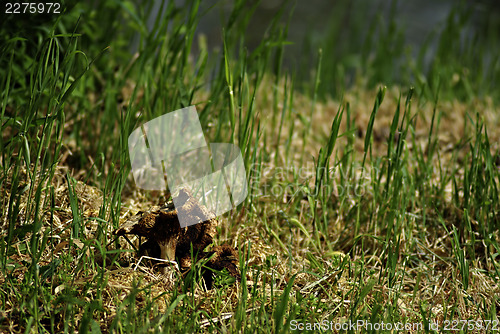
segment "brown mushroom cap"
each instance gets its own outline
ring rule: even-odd
[[[212,242],[216,232],[217,220],[208,218],[212,216],[206,207],[202,206],[187,190],[180,190],[179,197],[182,201],[182,205],[178,209],[186,217],[191,220],[201,222],[184,228],[181,228],[178,218],[178,212],[171,203],[160,208],[154,207],[146,212],[140,212],[113,233],[119,236],[128,234],[132,234],[145,237],[156,242],[160,248],[159,258],[163,259],[174,260],[174,257],[183,257],[191,253],[191,246],[195,253],[201,252]]]
[[[130,234],[146,237],[148,240],[140,246],[140,253],[167,260],[178,259],[180,266],[187,273],[191,267],[191,250],[197,259],[208,259],[206,266],[213,270],[204,270],[202,274],[208,288],[212,288],[214,277],[213,271],[221,271],[225,269],[236,279],[240,281],[240,274],[238,270],[238,252],[229,245],[216,246],[209,252],[203,252],[206,247],[211,244],[216,233],[217,221],[205,206],[201,205],[187,190],[181,190],[176,202],[182,204],[176,209],[171,202],[161,207],[154,207],[145,212],[140,212],[113,233],[119,236]],[[179,212],[190,220],[199,222],[199,223],[182,228],[178,218]],[[162,272],[166,274],[166,267],[162,267]]]
[[[202,268],[201,273],[204,279],[207,288],[212,289],[216,274],[214,273],[226,270],[232,277],[241,282],[241,276],[238,269],[239,258],[237,250],[226,244],[219,246],[214,246],[211,251],[199,254],[197,258],[198,260],[205,259],[209,259],[204,265],[209,269]],[[191,256],[186,256],[181,258],[179,263],[184,276],[187,276],[192,266]]]

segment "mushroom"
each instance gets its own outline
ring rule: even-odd
[[[140,212],[114,232],[115,235],[120,236],[131,234],[146,237],[149,243],[154,242],[159,246],[160,250],[159,258],[170,261],[174,261],[176,257],[184,256],[190,253],[191,245],[195,252],[201,252],[211,243],[216,232],[217,222],[216,218],[209,218],[212,216],[207,208],[201,205],[191,194],[188,190],[180,189],[178,202],[182,203],[180,207],[174,208],[173,203],[169,203],[159,208],[154,207],[145,212]],[[181,212],[183,216],[194,221],[199,221],[199,223],[182,228],[178,219],[178,212]],[[166,267],[162,266],[161,272],[166,274]]]
[[[238,270],[239,257],[237,250],[226,244],[219,246],[214,246],[211,251],[199,253],[194,260],[203,263],[201,270],[201,275],[205,282],[207,289],[212,289],[215,276],[216,273],[226,269],[230,275],[240,282],[241,280],[241,276]],[[188,254],[178,258],[179,260],[180,269],[184,278],[187,278],[192,268],[192,257]]]
[[[235,278],[236,280],[241,281],[241,277],[237,267],[239,262],[239,258],[237,250],[226,244],[221,245],[213,247],[211,252],[209,252],[210,259],[206,265],[209,268],[215,271],[221,271],[225,269],[229,272],[229,274]],[[205,280],[206,285],[208,289],[212,289],[214,278],[214,272],[208,270],[202,273]]]

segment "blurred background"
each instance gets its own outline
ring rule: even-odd
[[[258,45],[266,33],[266,26],[282,11],[282,22],[288,22],[287,41],[291,42],[284,53],[284,64],[297,72],[300,79],[307,79],[317,60],[318,50],[323,49],[323,71],[334,74],[330,84],[322,82],[327,86],[326,90],[337,96],[352,83],[356,72],[367,77],[371,86],[381,82],[388,84],[411,82],[415,80],[414,74],[409,72],[407,66],[410,59],[420,62],[419,66],[425,72],[429,71],[437,52],[443,52],[439,48],[450,48],[458,53],[463,52],[473,43],[487,45],[495,39],[500,31],[500,1],[492,0],[466,1],[448,0],[396,1],[374,0],[340,0],[336,1],[314,0],[292,2],[280,0],[261,2],[257,7],[247,29],[247,41],[250,49]],[[200,19],[199,31],[207,35],[208,44],[214,47],[221,46],[221,31],[217,24],[221,16],[226,16],[231,6],[229,2],[205,1],[203,7],[220,6],[219,10],[210,11]],[[484,51],[477,49],[477,56],[481,55],[486,63],[496,61],[498,49],[491,45],[491,49],[487,47]],[[345,78],[345,82],[339,82],[339,77]]]
[[[386,1],[382,0],[307,0],[290,1],[286,0],[252,1],[205,0],[200,2],[197,18],[190,18],[186,14],[191,6],[198,6],[197,2],[182,0],[164,1],[114,0],[89,0],[83,1],[65,0],[62,7],[66,10],[65,16],[17,14],[2,18],[2,31],[11,36],[29,36],[35,40],[42,30],[47,32],[56,19],[78,23],[85,31],[81,40],[101,49],[111,45],[130,52],[126,58],[140,50],[141,36],[153,32],[156,18],[164,20],[180,19],[197,26],[191,49],[193,60],[200,54],[200,43],[210,51],[209,59],[217,59],[223,48],[223,30],[232,30],[232,45],[240,44],[235,53],[246,52],[250,54],[267,38],[266,42],[277,50],[280,68],[276,73],[286,70],[294,74],[297,82],[305,82],[304,89],[310,86],[320,49],[322,50],[322,83],[318,93],[322,96],[330,95],[338,97],[362,75],[370,88],[378,84],[431,85],[437,75],[450,81],[469,80],[460,86],[473,86],[477,83],[487,86],[475,92],[480,95],[495,88],[500,70],[499,52],[500,12],[500,0],[459,1],[453,0]],[[462,87],[455,95],[460,98],[470,98],[471,92]],[[166,8],[175,5],[177,17],[165,17]],[[458,66],[464,66],[464,73],[455,73]],[[97,17],[101,18],[98,26],[91,21]],[[471,72],[470,67],[480,67]],[[445,73],[448,65],[451,73]],[[125,39],[130,45],[123,45]]]

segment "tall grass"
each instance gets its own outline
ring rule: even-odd
[[[498,80],[498,59],[488,58],[489,50],[481,36],[463,40],[460,33],[468,26],[467,5],[461,4],[452,11],[439,38],[434,60],[427,68],[422,59],[404,61],[395,1],[387,24],[377,16],[372,23],[374,35],[363,36],[358,26],[355,38],[366,46],[359,52],[346,45],[338,51],[334,42],[324,43],[312,68],[306,66],[307,74],[291,72],[284,66],[289,26],[294,21],[282,10],[272,21],[258,48],[247,50],[245,35],[257,5],[236,0],[225,22],[221,22],[222,48],[218,53],[200,43],[197,54],[192,54],[201,4],[199,0],[179,8],[174,1],[163,2],[150,29],[145,21],[156,14],[151,6],[115,1],[76,4],[64,15],[38,30],[36,39],[2,30],[6,38],[0,52],[1,153],[0,186],[2,193],[0,213],[3,226],[0,241],[1,302],[0,325],[5,330],[44,332],[160,332],[229,331],[252,332],[290,332],[293,320],[307,322],[362,320],[391,322],[411,320],[429,324],[438,308],[444,318],[496,319],[499,297],[481,301],[474,282],[479,280],[493,289],[499,275],[499,244],[498,147],[491,141],[492,132],[479,113],[464,115],[464,138],[452,145],[450,158],[440,142],[444,116],[439,101],[471,101],[483,95],[496,95],[493,89]],[[111,276],[124,272],[119,259],[125,252],[109,235],[124,216],[124,203],[138,197],[153,202],[159,194],[139,195],[130,184],[127,138],[136,126],[160,115],[193,104],[198,106],[200,119],[210,141],[231,142],[240,146],[250,182],[246,203],[223,219],[231,221],[218,232],[234,233],[228,239],[238,241],[242,282],[233,289],[220,277],[215,293],[199,293],[199,273],[204,263],[198,263],[188,277],[177,279],[174,288],[157,293],[159,283],[138,275],[116,288]],[[397,99],[384,84],[370,101],[362,101],[374,107],[360,130],[358,102],[341,100],[332,114],[318,114],[330,96],[341,96],[349,85],[344,78],[350,70],[356,71],[353,82],[367,82],[365,88],[411,78],[415,88],[406,81]],[[293,169],[288,176],[268,175],[269,168],[305,164],[313,153],[314,174],[305,178]],[[262,194],[264,186],[288,187],[297,191],[292,194]],[[386,137],[380,139],[378,123],[388,112],[391,116]],[[329,132],[323,137],[314,119],[328,120]],[[341,33],[334,19],[328,35],[332,40]],[[440,283],[447,290],[440,295],[428,287]],[[130,40],[137,36],[137,53],[130,54]],[[423,136],[418,122],[431,122]],[[394,63],[404,73],[399,77],[393,75]],[[431,115],[424,112],[427,101],[433,105]],[[84,183],[101,191],[94,196]]]
[[[496,88],[499,81],[499,66],[498,57],[493,56],[499,51],[498,34],[498,16],[494,2],[471,3],[464,1],[453,2],[452,8],[445,21],[439,23],[431,32],[422,45],[411,45],[412,41],[405,37],[405,27],[399,19],[399,8],[403,5],[401,1],[393,1],[380,3],[377,11],[368,14],[359,8],[374,8],[378,3],[362,0],[355,1],[339,1],[332,5],[331,19],[327,20],[326,33],[307,36],[303,49],[305,64],[315,57],[318,48],[323,48],[323,58],[329,60],[323,64],[323,81],[318,93],[320,97],[333,96],[340,98],[346,88],[353,84],[363,83],[372,88],[381,83],[388,85],[399,84],[406,85],[411,82],[430,100],[434,100],[436,88],[443,84],[445,88],[441,93],[441,97],[469,100],[478,96],[492,95],[498,98]],[[308,82],[304,85],[306,90],[311,90],[312,86],[308,84],[311,71],[300,63],[298,70],[300,80]]]

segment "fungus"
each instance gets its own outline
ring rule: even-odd
[[[147,238],[149,244],[142,249],[154,248],[156,243],[160,250],[159,258],[165,260],[174,261],[176,257],[182,257],[190,253],[192,247],[195,253],[201,252],[211,243],[215,235],[218,222],[215,218],[209,218],[212,216],[206,207],[202,206],[191,194],[188,190],[181,189],[179,193],[179,202],[183,204],[178,209],[174,208],[173,203],[169,203],[161,207],[154,207],[145,212],[140,212],[114,232],[115,235],[120,236],[131,234]],[[178,212],[181,212],[183,216],[193,221],[199,221],[199,223],[182,228],[178,219]],[[166,268],[162,266],[161,272],[166,274]]]

